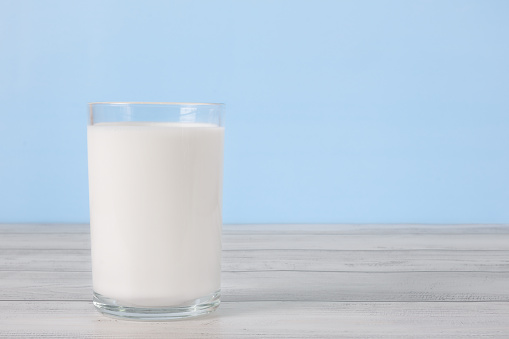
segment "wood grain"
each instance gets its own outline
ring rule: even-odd
[[[407,302],[452,301],[509,301],[509,288],[508,290],[509,273],[499,272],[428,272],[366,272],[362,273],[348,272],[268,271],[247,271],[243,272],[222,272],[222,301],[331,301],[340,302],[371,301],[403,301]],[[0,275],[0,300],[90,300],[92,292],[91,277],[90,272],[46,272],[2,271]]]
[[[2,224],[0,228],[0,337],[17,337],[170,338],[338,338],[470,338],[509,338],[509,225],[225,225],[223,239],[223,303],[218,312],[206,317],[183,321],[162,323],[144,323],[123,321],[107,318],[96,312],[91,304],[90,242],[88,225],[44,224]]]
[[[458,338],[507,338],[509,311],[506,303],[376,303],[286,302],[254,302],[232,303],[224,302],[214,314],[204,317],[183,321],[146,323],[117,320],[105,317],[96,312],[90,302],[0,302],[0,309],[10,311],[3,312],[0,321],[0,337],[42,337],[65,338],[81,337],[98,338],[278,338]]]
[[[365,234],[361,235],[315,234],[247,234],[223,234],[223,250],[311,250],[375,250],[379,251],[398,250],[451,250],[474,251],[509,251],[509,235],[501,234],[389,234],[373,235]],[[3,233],[0,238],[0,249],[35,249],[39,250],[56,249],[70,250],[79,249],[90,249],[90,237],[88,233]]]
[[[222,231],[226,234],[328,234],[336,234],[341,235],[354,234],[358,235],[363,234],[375,235],[382,234],[492,234],[509,234],[509,224],[225,224]],[[43,233],[89,233],[89,224],[60,224],[0,224],[0,234],[7,233],[7,234],[20,233],[26,234]]]
[[[509,272],[509,251],[486,251],[416,250],[412,251],[402,250],[379,251],[343,250],[274,250],[239,250],[223,251],[223,272],[248,271],[261,271],[284,270],[309,271],[364,272],[468,272]],[[91,272],[90,250],[86,249],[76,250],[64,250],[0,249],[0,271],[10,271]]]

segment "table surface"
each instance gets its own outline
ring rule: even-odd
[[[2,224],[0,228],[0,337],[29,337],[154,338],[158,337],[197,338],[308,338],[314,337],[383,338],[464,338],[468,337],[509,338],[509,225],[225,225],[223,235],[222,304],[216,312],[207,316],[181,321],[145,323],[112,319],[97,313],[91,302],[91,272],[89,226],[80,224]]]

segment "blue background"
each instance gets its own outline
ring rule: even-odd
[[[190,101],[227,103],[224,199],[224,222],[229,223],[305,223],[309,222],[386,223],[509,223],[509,1],[123,1],[0,1],[0,222],[88,222],[88,195],[86,145],[86,103],[92,101]]]

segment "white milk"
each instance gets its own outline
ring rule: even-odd
[[[88,127],[88,150],[93,283],[94,291],[125,306],[175,306],[212,293],[220,289],[221,218],[222,196],[223,145],[224,128],[206,124],[162,123],[129,123],[100,123]]]

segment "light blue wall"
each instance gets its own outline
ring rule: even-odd
[[[227,135],[225,161],[224,220],[228,223],[330,222],[509,223],[509,1],[338,1],[66,1],[0,1],[0,222],[88,222],[86,139],[86,103],[92,101],[198,101],[227,103]]]

